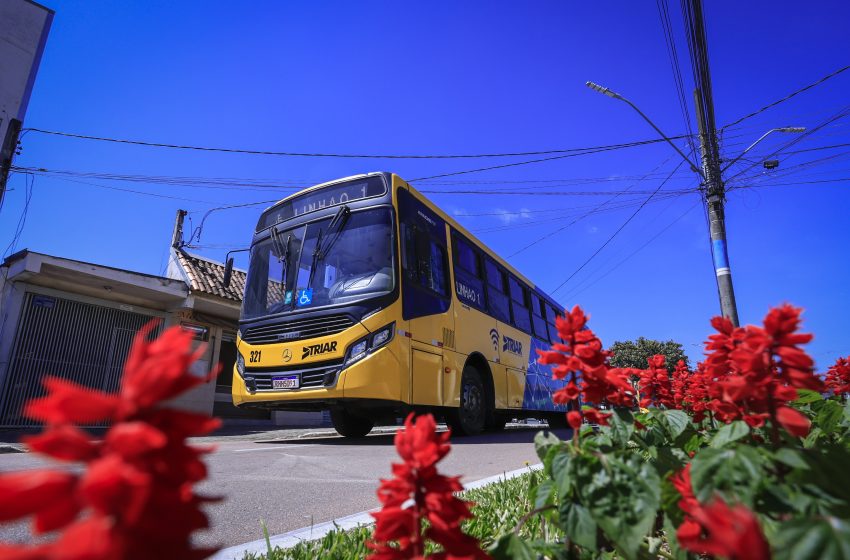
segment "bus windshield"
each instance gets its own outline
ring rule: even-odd
[[[392,214],[389,207],[379,207],[338,216],[334,222],[331,217],[283,229],[270,228],[268,237],[256,243],[252,248],[242,312],[243,319],[248,319],[329,305],[350,303],[388,294],[394,289],[395,283]]]

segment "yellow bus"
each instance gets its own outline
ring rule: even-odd
[[[314,186],[284,199],[262,213],[254,233],[238,334],[238,354],[232,384],[232,399],[236,406],[299,411],[329,410],[334,427],[344,437],[365,437],[376,423],[415,411],[428,411],[445,418],[455,434],[468,435],[502,429],[509,418],[537,417],[565,427],[564,407],[553,405],[552,394],[563,383],[552,379],[549,366],[538,365],[535,349],[547,349],[556,338],[555,317],[563,308],[400,177],[389,173],[370,173]]]

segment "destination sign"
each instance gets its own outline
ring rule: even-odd
[[[337,205],[345,204],[371,197],[380,196],[386,193],[386,186],[381,176],[374,176],[363,179],[330,186],[296,196],[271,208],[260,217],[256,230],[258,232],[279,223],[310,212]]]

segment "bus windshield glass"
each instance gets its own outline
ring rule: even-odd
[[[379,207],[361,211],[340,213],[336,216],[284,229],[270,228],[269,236],[258,242],[252,248],[242,312],[243,320],[330,305],[350,303],[389,294],[395,287],[392,213],[389,207]]]

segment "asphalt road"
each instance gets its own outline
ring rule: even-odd
[[[198,543],[227,547],[262,538],[260,519],[265,522],[271,535],[278,534],[324,522],[379,506],[375,493],[380,479],[390,476],[390,463],[399,460],[393,445],[392,434],[374,435],[355,441],[334,437],[287,439],[265,439],[261,432],[248,437],[222,437],[204,438],[203,444],[215,443],[217,450],[208,456],[209,478],[199,486],[199,494],[224,497],[224,501],[206,506],[213,529],[197,534]],[[503,432],[453,440],[451,452],[441,464],[441,473],[460,475],[465,483],[520,468],[526,464],[538,462],[532,442],[540,426],[507,430]],[[35,468],[45,465],[38,457],[27,453],[0,454],[0,472]],[[0,542],[26,542],[32,540],[24,523],[0,525]]]

